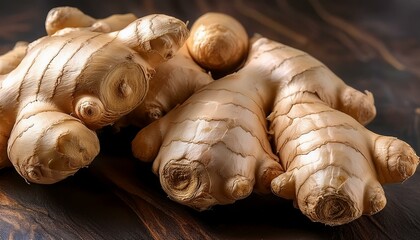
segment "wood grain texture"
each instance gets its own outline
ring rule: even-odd
[[[170,201],[160,187],[158,178],[150,172],[151,165],[138,162],[131,157],[128,139],[133,137],[133,131],[126,130],[111,139],[109,130],[105,129],[101,134],[102,152],[90,167],[79,172],[75,176],[53,185],[28,184],[12,169],[0,169],[0,239],[292,239],[420,239],[420,172],[402,184],[395,184],[384,186],[388,202],[384,210],[371,217],[363,217],[349,224],[337,227],[330,227],[311,222],[292,206],[291,202],[276,197],[253,195],[232,205],[215,207],[209,211],[198,212]],[[150,0],[138,1],[122,0],[116,1],[66,0],[40,0],[35,2],[28,0],[2,1],[0,5],[0,53],[4,53],[20,40],[31,41],[46,34],[43,26],[46,14],[52,7],[67,5],[74,6],[97,18],[105,17],[115,13],[133,12],[139,16],[154,13],[164,13],[188,21],[193,21],[205,12],[216,11],[230,14],[243,23],[250,35],[257,33],[305,51],[322,61],[349,85],[361,90],[366,89],[374,93],[378,116],[367,128],[384,135],[393,135],[407,142],[420,152],[420,45],[420,31],[418,27],[420,2],[414,0],[366,1],[287,0],[267,1],[236,0],[228,1],[168,1]]]

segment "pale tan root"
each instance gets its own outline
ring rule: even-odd
[[[362,180],[355,176],[350,176],[343,171],[342,168],[337,168],[333,166],[329,166],[324,170],[319,171],[310,176],[301,186],[298,195],[298,205],[301,209],[310,219],[332,225],[340,225],[351,221],[359,217],[363,214],[373,214],[383,209],[386,203],[384,192],[380,184],[375,179],[370,182],[361,183]],[[332,177],[326,178],[323,176],[330,176]]]
[[[277,159],[273,159],[276,160],[271,159],[267,159],[259,162],[261,163],[258,165],[256,175],[255,192],[261,194],[266,194],[271,193],[271,183],[273,179],[274,179],[284,172],[283,168],[278,164]]]
[[[354,118],[363,125],[365,125],[372,121],[376,115],[376,109],[374,105],[374,101],[373,94],[366,90],[364,94],[350,87],[345,87],[339,95],[340,97],[340,102],[336,109],[337,109],[348,114]]]
[[[256,41],[254,55],[249,57],[245,67],[236,73],[211,83],[198,91],[181,106],[173,110],[166,116],[142,130],[133,141],[133,151],[136,157],[148,161],[154,161],[154,172],[159,174],[162,187],[172,199],[200,210],[219,204],[226,204],[247,196],[254,190],[258,192],[268,192],[272,179],[279,175],[282,171],[271,151],[266,134],[266,113],[273,104],[276,91],[290,80],[287,76],[296,72],[305,70],[306,64],[327,73],[328,77],[309,85],[308,92],[325,96],[330,104],[338,107],[343,105],[340,98],[330,97],[326,92],[351,89],[326,69],[319,67],[323,65],[303,52],[280,45],[271,46],[269,40]],[[278,68],[299,62],[303,63],[292,70],[277,71]],[[273,57],[270,53],[278,49],[280,53]],[[285,94],[292,94],[293,89],[289,88]],[[260,55],[264,60],[256,60]],[[369,104],[374,104],[361,98]]]
[[[154,161],[153,166],[154,171],[159,175],[162,187],[170,197],[176,201],[199,210],[204,210],[216,204],[227,204],[246,197],[253,192],[255,184],[256,191],[263,192],[269,191],[269,183],[281,170],[274,156],[270,154],[269,143],[265,142],[265,146],[260,146],[259,140],[243,130],[246,124],[242,121],[236,122],[225,122],[219,118],[227,113],[221,110],[221,114],[214,120],[210,120],[205,116],[193,114],[202,112],[200,110],[213,112],[213,109],[206,109],[201,105],[192,110],[182,106],[173,110],[167,115],[141,130],[133,141],[133,151],[135,156],[142,160]],[[249,145],[247,150],[231,141],[232,139],[247,141]],[[184,105],[188,106],[188,102],[193,100],[189,99]],[[194,132],[203,134],[195,136]],[[259,133],[262,129],[254,130]],[[180,124],[170,124],[175,122]]]
[[[196,91],[209,83],[214,79],[203,68],[210,71],[227,72],[236,68],[243,62],[247,54],[248,40],[245,30],[237,21],[226,15],[217,13],[208,13],[197,19],[192,28],[192,33],[188,39],[187,42],[173,58],[167,62],[160,65],[150,84],[149,91],[145,99],[142,104],[116,124],[117,129],[122,126],[129,125],[134,125],[142,127],[160,118],[177,105],[183,102]],[[195,62],[193,58],[197,59],[200,54],[212,56],[215,58],[213,62],[209,62],[207,58],[202,57],[201,61]],[[218,46],[218,48],[205,48],[207,42]],[[205,36],[205,40],[196,36]],[[194,43],[200,43],[200,45],[194,45]],[[225,51],[219,51],[221,47]],[[212,65],[218,61],[217,65]]]
[[[265,131],[264,126],[258,125],[252,128],[251,119],[258,122],[265,120],[260,106],[239,94],[228,90],[222,91],[212,90],[214,85],[223,86],[223,79],[211,83],[198,91],[182,105],[174,109],[162,118],[152,123],[138,133],[132,144],[134,155],[141,160],[154,161],[153,166],[154,172],[160,176],[161,185],[168,195],[176,201],[202,211],[216,204],[227,204],[246,197],[254,190],[258,192],[268,192],[271,180],[282,171],[271,151],[270,145],[265,137]],[[233,119],[227,120],[226,116],[230,115],[238,112]],[[242,107],[250,110],[240,114]],[[240,102],[229,102],[234,99]],[[233,84],[232,89],[239,85]]]
[[[302,93],[289,104],[285,101],[277,103],[279,107],[273,110],[279,114],[272,120],[272,129],[276,140],[277,150],[283,166],[285,167],[286,173],[273,180],[272,185],[273,192],[280,196],[295,200],[300,210],[312,220],[330,225],[340,225],[355,220],[363,214],[374,214],[385,206],[386,200],[380,183],[385,183],[382,176],[391,174],[377,166],[385,160],[377,158],[372,138],[376,135],[367,130],[359,123],[349,116],[330,108],[320,101],[313,95]],[[398,176],[389,177],[387,182],[398,182],[412,175],[418,163],[412,149],[405,144],[407,152],[392,153],[398,155],[413,155],[407,158],[402,157],[401,165],[406,169],[404,177]],[[280,108],[290,109],[286,112]],[[396,166],[392,170],[397,169],[402,167]]]
[[[272,191],[282,197],[295,200],[296,206],[307,216],[313,221],[320,222],[330,225],[339,225],[347,223],[358,218],[363,214],[371,215],[385,208],[386,200],[384,192],[379,182],[371,176],[363,178],[350,172],[350,167],[343,165],[338,166],[325,164],[321,167],[317,167],[314,163],[315,166],[308,165],[298,170],[294,170],[281,175],[272,181]],[[361,168],[362,172],[367,170]],[[306,174],[305,171],[311,171]]]
[[[162,145],[163,138],[167,130],[168,123],[164,121],[168,118],[163,118],[153,122],[151,124],[141,130],[136,136],[132,143],[132,149],[133,155],[137,158],[142,161],[149,162],[154,162]]]
[[[159,175],[162,186],[171,199],[199,210],[203,210],[217,204],[227,204],[246,197],[254,191],[254,184],[257,192],[268,192],[271,181],[281,170],[275,156],[271,153],[269,143],[265,141],[261,142],[257,140],[260,135],[265,133],[262,127],[257,130],[259,136],[254,136],[242,128],[243,123],[232,121],[224,122],[223,113],[227,114],[228,107],[222,111],[218,118],[201,117],[201,113],[216,111],[211,103],[218,99],[212,97],[211,93],[206,92],[206,86],[212,79],[191,59],[190,54],[195,57],[197,51],[206,51],[210,49],[193,48],[189,45],[188,52],[181,49],[180,53],[171,61],[159,68],[154,81],[161,83],[161,76],[167,75],[168,92],[161,90],[156,95],[152,89],[150,100],[146,99],[143,105],[133,113],[137,118],[147,112],[147,106],[155,106],[151,119],[159,119],[140,131],[132,143],[133,152],[136,157],[144,161],[154,161],[153,166],[154,172]],[[206,20],[198,19],[195,24],[203,31],[209,30],[213,33],[206,35],[207,41],[219,46],[223,46],[224,52],[213,52],[208,54],[225,54],[224,64],[229,64],[229,68],[240,65],[247,54],[248,39],[246,33],[242,35],[238,46],[237,39],[229,37],[237,33],[235,23],[226,26],[233,19],[213,13],[206,15]],[[186,98],[186,92],[190,95],[194,92],[209,97],[209,106],[196,105],[192,99],[183,105],[195,105],[193,112],[185,107],[178,107],[162,118],[161,109],[169,109],[182,98]],[[241,154],[242,150],[237,150],[235,146],[230,146],[229,139],[240,139],[246,137],[250,143],[252,150],[247,150],[247,154]],[[261,110],[252,103],[247,102],[254,110],[261,114]],[[192,134],[200,131],[206,131],[202,136]],[[189,38],[192,44],[200,39]],[[197,33],[193,26],[191,37]],[[219,94],[230,95],[228,91]],[[264,116],[259,117],[263,122]],[[161,93],[166,93],[164,98]],[[219,65],[219,69],[210,70],[222,70]],[[256,143],[258,147],[253,147]]]
[[[324,66],[314,59],[279,44],[262,39],[255,42],[257,49],[253,61],[277,58],[281,63],[270,71],[272,78],[282,81],[284,85],[280,88],[274,102],[273,110],[269,117],[271,134],[276,147],[276,151],[286,172],[272,181],[272,189],[275,194],[295,201],[299,209],[312,220],[330,225],[338,225],[350,222],[364,214],[374,214],[385,206],[386,200],[380,183],[401,181],[412,175],[418,164],[418,159],[411,148],[400,140],[391,145],[388,137],[379,137],[388,140],[373,142],[379,136],[372,133],[363,127],[361,123],[366,123],[374,116],[373,99],[369,94],[365,95],[347,86]],[[357,119],[332,108],[332,107],[343,110]]]
[[[161,63],[168,60],[173,57],[176,53],[183,45],[189,36],[189,32],[186,27],[185,23],[175,18],[164,15],[149,15],[133,22],[116,34],[119,41],[131,48],[140,53],[152,67],[156,67]]]
[[[319,98],[333,108],[348,114],[364,125],[373,120],[376,115],[376,109],[374,105],[374,101],[373,94],[368,91],[363,93],[347,85],[338,77],[332,72],[324,66],[317,71],[312,72],[308,72],[305,82],[305,90],[308,91],[315,92]]]
[[[68,28],[72,28],[85,29],[90,31],[105,32],[110,32],[120,30],[122,29],[132,22],[138,18],[133,13],[123,14],[115,14],[103,19],[96,19],[84,13],[78,9],[73,7],[57,7],[50,10],[46,18],[45,25],[46,30],[49,36],[61,30]]]
[[[226,87],[222,92],[207,85],[198,90],[183,105],[172,110],[168,114],[141,130],[133,141],[132,146],[134,155],[142,161],[153,161],[153,170],[159,176],[162,187],[170,198],[178,202],[192,207],[198,210],[204,210],[216,204],[227,204],[246,197],[254,191],[264,193],[270,192],[270,181],[282,171],[276,157],[271,152],[270,145],[265,137],[265,126],[254,127],[248,124],[247,120],[254,119],[261,123],[265,122],[262,103],[244,98],[235,88],[242,84],[238,83]],[[204,37],[213,44],[233,51],[222,52],[231,56],[223,60],[232,62],[229,68],[240,65],[247,54],[247,39],[246,34],[239,44],[230,42],[235,39],[228,37],[236,29],[235,24],[222,28],[232,19],[215,14],[207,14],[204,22],[201,18],[194,24],[200,28],[193,27],[191,37],[195,35],[197,29],[214,31]],[[189,37],[189,52],[193,57],[196,51],[206,51],[210,49],[191,48],[191,44],[203,40]],[[177,69],[172,69],[170,77],[173,80],[181,79]],[[241,108],[250,109],[244,114],[239,113]],[[236,113],[235,118],[230,120],[225,116],[231,116]],[[246,143],[246,147],[239,144],[242,140]],[[209,55],[215,56],[220,53],[213,52]],[[216,71],[228,71],[219,67]],[[233,113],[231,107],[237,108]],[[182,72],[186,68],[181,66]],[[202,64],[203,68],[209,67]]]
[[[378,173],[378,179],[382,184],[387,183],[401,182],[404,181],[415,173],[417,166],[419,162],[419,158],[411,147],[405,142],[394,137],[383,136],[374,134],[372,132],[371,136],[373,143],[373,156],[375,164],[376,169]]]
[[[107,33],[76,30],[44,37],[30,44],[21,62],[14,70],[3,76],[0,85],[0,114],[2,121],[0,145],[2,166],[9,158],[16,169],[27,181],[39,183],[53,183],[73,174],[80,168],[88,165],[99,151],[99,144],[95,132],[91,131],[111,124],[138,106],[145,98],[150,80],[159,64],[169,59],[184,43],[189,34],[184,22],[169,16],[157,14],[138,19],[119,31]],[[4,150],[7,141],[7,159]]]
[[[96,19],[96,21],[92,26],[92,31],[109,32],[119,30],[124,28],[130,23],[137,19],[138,17],[131,13],[126,13],[128,14],[115,14],[103,19]]]
[[[159,176],[163,188],[172,199],[183,204],[202,210],[217,204],[227,204],[247,196],[253,191],[263,191],[271,180],[271,190],[279,196],[294,200],[298,208],[312,220],[331,225],[338,225],[350,222],[364,214],[375,214],[387,204],[381,183],[402,181],[414,173],[419,159],[408,144],[374,134],[363,127],[375,114],[372,95],[359,92],[348,86],[321,63],[303,52],[260,37],[254,41],[245,66],[236,73],[212,82],[196,92],[180,106],[174,109],[167,115],[140,131],[133,142],[133,151],[138,158],[153,162],[153,169]],[[277,158],[271,151],[267,133],[268,132],[281,165],[276,162]],[[139,150],[143,144],[146,151]]]
[[[150,84],[147,96],[140,106],[135,109],[127,116],[120,119],[114,125],[116,129],[124,126],[131,125],[142,127],[161,117],[178,104],[182,103],[198,89],[207,84],[213,80],[209,74],[196,63],[191,57],[185,44],[178,53],[172,59],[160,65],[156,71]],[[133,14],[113,15],[105,19],[96,19],[83,13],[79,9],[68,7],[60,7],[51,10],[47,18],[46,25],[46,29],[55,29],[55,31],[65,32],[83,29],[92,31],[107,32],[111,30],[120,30],[124,28],[136,18]],[[149,43],[150,47],[159,48],[167,46],[171,47],[173,43],[170,36],[162,40],[154,40]],[[161,54],[163,55],[167,54],[170,58],[171,51]],[[72,28],[70,31],[64,28]]]
[[[249,57],[247,61],[264,69],[273,69],[272,77],[276,78],[275,82],[279,82],[285,88],[278,93],[274,104],[286,98],[293,97],[296,92],[304,91],[315,94],[324,102],[333,108],[348,114],[361,123],[366,124],[372,120],[376,114],[376,110],[374,103],[373,95],[367,91],[363,93],[347,85],[321,62],[306,53],[279,43],[274,44],[267,39],[261,39],[257,36],[251,41],[254,41],[253,48],[260,48],[254,55]],[[271,58],[276,64],[268,64],[264,66],[263,62],[268,62]],[[277,54],[264,53],[264,51],[270,51],[274,49]]]
[[[17,42],[12,50],[0,56],[0,75],[2,75],[6,74],[10,72],[18,66],[26,54],[28,43],[26,42]]]
[[[50,10],[46,17],[45,26],[48,35],[52,35],[59,30],[70,27],[89,27],[93,25],[97,20],[85,14],[77,8],[71,7],[58,7]]]
[[[136,107],[143,101],[147,93],[149,82],[154,70],[142,59],[134,55],[130,60],[124,60],[127,53],[123,51],[123,49],[108,47],[108,51],[103,53],[101,57],[96,60],[91,60],[89,65],[86,69],[85,78],[93,80],[101,75],[101,82],[94,82],[90,83],[97,89],[97,94],[87,94],[81,89],[75,89],[81,94],[75,94],[72,104],[72,111],[76,117],[83,121],[90,129],[97,129],[109,125],[116,121]],[[107,59],[109,65],[104,65],[103,59]],[[104,68],[104,72],[99,71]]]
[[[272,154],[270,145],[266,137],[266,130],[264,125],[265,119],[262,104],[255,95],[253,100],[248,98],[236,90],[239,86],[246,86],[229,78],[215,81],[205,86],[196,93],[180,106],[174,109],[167,115],[143,129],[137,135],[132,144],[134,155],[141,160],[154,161],[153,166],[154,171],[159,175],[162,187],[170,197],[176,201],[202,211],[216,204],[228,204],[248,196],[254,191],[259,192],[269,192],[271,180],[282,171],[275,155]]]
[[[51,10],[46,19],[46,28],[49,35],[56,34],[66,34],[72,31],[84,30],[108,33],[109,32],[118,31],[118,38],[123,41],[125,45],[127,45],[143,55],[152,67],[156,67],[161,63],[170,59],[182,46],[186,40],[189,34],[185,24],[177,19],[159,14],[146,16],[132,24],[138,18],[133,14],[116,14],[104,19],[96,19],[80,11],[79,9],[70,7],[59,7]]]
[[[245,29],[234,19],[224,14],[216,13],[207,13],[201,17],[193,24],[190,36],[187,40],[187,42],[173,58],[160,66],[151,82],[149,92],[144,102],[136,109],[123,119],[117,124],[122,126],[130,124],[142,127],[160,118],[177,105],[183,102],[196,91],[209,83],[213,80],[212,76],[205,71],[212,71],[221,74],[226,74],[238,68],[245,60],[248,50],[248,38]]]
[[[192,57],[200,66],[209,71],[219,73],[227,73],[237,69],[243,62],[248,52],[248,36],[246,31],[242,25],[235,19],[226,14],[211,12],[203,15],[194,22],[191,29],[191,35],[187,42],[188,49]]]
[[[58,112],[56,108],[47,103],[35,102],[29,104],[22,110],[12,131],[8,145],[8,152],[10,160],[20,175],[28,181],[31,182],[47,184],[54,183],[74,174],[78,170],[89,165],[99,152],[99,141],[94,131],[90,130],[77,119],[66,114]]]
[[[162,64],[157,68],[156,73],[153,77],[150,82],[149,90],[143,102],[135,109],[126,116],[118,121],[115,126],[119,127],[129,125],[134,125],[139,127],[143,127],[162,117],[177,105],[182,103],[196,91],[209,83],[214,79],[192,60],[185,45],[184,45],[172,59]]]

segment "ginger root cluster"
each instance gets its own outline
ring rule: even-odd
[[[361,92],[347,85],[321,62],[304,52],[258,35],[250,39],[244,27],[232,17],[218,13],[205,14],[194,23],[189,34],[184,22],[166,15],[154,15],[138,18],[131,14],[111,16],[105,19],[95,19],[74,8],[54,8],[47,17],[46,28],[49,35],[30,44],[20,44],[0,58],[0,113],[0,166],[12,165],[28,182],[53,183],[73,174],[80,168],[89,164],[99,152],[99,141],[94,131],[109,124],[121,127],[132,124],[142,128],[132,142],[133,155],[140,160],[153,163],[153,172],[159,177],[162,188],[172,200],[199,210],[204,210],[218,204],[230,204],[253,193],[274,194],[294,201],[296,206],[311,220],[331,225],[338,225],[350,222],[365,214],[375,214],[387,205],[382,184],[403,181],[415,173],[419,158],[408,144],[396,138],[376,134],[363,127],[376,116],[373,96],[369,91]]]

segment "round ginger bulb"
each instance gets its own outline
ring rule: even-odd
[[[187,41],[187,46],[190,54],[199,65],[207,70],[220,73],[224,73],[235,70],[237,68],[242,64],[246,57],[248,52],[248,36],[246,31],[242,25],[235,19],[225,14],[212,12],[203,15],[192,25],[190,36]]]

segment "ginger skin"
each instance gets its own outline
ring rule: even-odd
[[[8,73],[17,67],[25,55],[28,47],[28,43],[26,42],[17,42],[12,50],[0,56],[0,76]]]
[[[169,60],[160,64],[156,69],[156,71],[149,83],[149,88],[146,97],[139,106],[128,114],[119,119],[113,126],[116,130],[129,125],[143,127],[160,118],[172,109],[177,105],[183,102],[197,90],[203,86],[213,81],[213,78],[200,66],[193,60],[186,44],[184,44],[177,53]],[[104,19],[96,19],[84,13],[77,8],[67,7],[58,7],[51,10],[47,16],[46,25],[47,31],[51,34],[60,34],[69,32],[82,30],[100,32],[109,32],[110,29],[115,30],[119,30],[123,28],[136,18],[133,14],[116,14]]]
[[[203,15],[195,21],[191,29],[191,34],[187,41],[187,45],[191,56],[200,66],[209,71],[220,74],[224,74],[229,73],[235,70],[242,64],[246,57],[248,50],[248,36],[246,31],[242,25],[232,17],[221,13],[211,12]]]
[[[253,191],[266,193],[271,190],[278,195],[295,201],[298,208],[312,220],[330,225],[344,224],[358,218],[363,214],[374,214],[385,206],[386,201],[381,184],[403,181],[414,173],[419,161],[413,149],[401,140],[372,133],[361,125],[372,120],[376,114],[371,92],[364,94],[348,86],[324,65],[304,52],[264,38],[254,39],[245,66],[237,72],[206,85],[181,105],[140,131],[132,143],[134,155],[144,161],[153,161],[153,171],[159,175],[162,187],[171,198],[180,203],[202,211],[216,204],[227,204],[246,197]],[[269,137],[276,152],[272,153]]]
[[[59,31],[68,28],[74,30],[86,30],[98,32],[108,32],[117,31],[122,29],[132,22],[138,18],[133,13],[123,14],[115,14],[103,19],[96,19],[84,13],[78,9],[73,7],[69,7],[57,7],[50,10],[46,18],[45,25],[46,31],[48,35],[52,35]]]
[[[195,92],[199,89],[213,81],[213,78],[205,71],[223,76],[233,71],[241,66],[246,58],[248,51],[248,37],[246,32],[240,23],[230,16],[219,13],[211,12],[205,14],[196,20],[192,26],[190,35],[185,44],[174,57],[174,58],[160,65],[150,84],[150,89],[143,103],[120,121],[121,125],[134,125],[139,127],[143,127],[162,117],[177,105],[182,103]]]
[[[2,120],[0,127],[0,168],[12,164],[22,177],[31,182],[42,183],[53,183],[75,173],[79,168],[87,166],[99,152],[99,141],[94,130],[113,123],[139,105],[144,99],[148,90],[149,82],[159,64],[171,58],[185,42],[189,33],[184,22],[169,16],[156,14],[138,19],[119,31],[105,33],[86,31],[69,31],[42,38],[30,44],[20,62],[6,75],[0,75],[0,116]]]
[[[195,92],[202,87],[213,81],[213,78],[203,69],[193,61],[189,53],[186,45],[184,45],[173,58],[163,63],[156,69],[156,73],[153,77],[150,82],[149,90],[143,102],[136,108],[127,115],[122,118],[116,123],[117,127],[131,125],[139,127],[144,127],[154,121],[161,118],[177,105],[182,103]]]
[[[238,116],[239,120],[235,119],[226,123],[223,120],[225,115],[231,115],[228,108],[217,108],[217,102],[221,95],[229,96],[230,92],[224,92],[219,95],[206,94],[207,85],[198,91],[181,106],[172,111],[160,121],[154,122],[140,132],[132,144],[133,153],[139,159],[145,161],[154,161],[153,168],[154,172],[160,176],[162,187],[172,199],[200,210],[216,204],[226,204],[245,197],[252,192],[255,181],[253,174],[259,174],[257,191],[266,193],[270,191],[270,181],[279,174],[281,169],[276,156],[271,152],[270,145],[266,137],[266,130],[261,126],[252,131],[257,131],[256,135],[264,141],[259,142],[252,139],[251,127],[247,130],[251,135],[246,138],[249,144],[249,149],[243,148],[237,151],[246,153],[236,156],[228,157],[229,153],[235,150],[235,146],[223,148],[223,144],[228,144],[229,140],[224,141],[222,135],[230,136],[228,128],[237,133],[235,126],[240,125],[236,120],[245,125],[249,116]],[[243,46],[248,46],[248,38],[244,30],[240,40],[222,37],[238,34],[243,28],[237,30],[231,27],[241,25],[233,18],[214,13],[209,13],[195,22],[187,43],[189,52],[193,57],[195,51],[203,52],[207,50],[205,44],[194,44],[191,37],[197,35],[197,29],[202,33],[210,32],[207,40],[199,39],[194,40],[210,42],[227,49],[234,45],[228,41],[244,42]],[[186,112],[184,104],[191,108],[200,108],[199,113],[190,115],[186,123],[182,123],[186,128],[189,123],[190,131],[178,132],[176,124],[172,124],[170,119],[177,119],[177,114],[181,108]],[[248,50],[240,45],[237,45],[229,51],[232,57],[226,55],[213,58],[218,59],[224,57],[232,62],[229,68],[236,68],[245,60]],[[200,133],[200,129],[211,135],[203,137],[203,142],[194,147],[190,153],[187,149],[175,153],[177,147],[183,149],[182,144],[188,145],[188,140],[183,141],[185,133],[189,139],[193,137],[194,132]],[[163,137],[167,131],[173,128],[172,138],[179,139],[180,146],[171,146],[169,151],[165,146],[161,148],[163,156],[168,156],[169,159],[162,159],[162,163],[157,153],[162,144]],[[209,60],[210,64],[202,63],[203,67],[211,71],[228,71],[219,66],[209,67],[214,60]],[[200,103],[208,101],[206,108],[200,105],[194,106],[187,105],[199,97]],[[193,121],[196,116],[202,118],[203,123],[197,123]],[[226,154],[228,159],[214,157],[213,154],[222,156]],[[221,169],[225,169],[225,174],[219,177]],[[182,159],[177,160],[178,154],[185,155]],[[233,168],[229,171],[231,165],[239,166],[239,169]],[[215,51],[211,54],[227,54]],[[259,119],[260,123],[265,122],[264,117]],[[223,29],[220,33],[213,29]],[[240,162],[246,163],[242,169]],[[211,167],[203,164],[205,160]],[[205,141],[205,137],[209,137],[209,142]],[[213,144],[219,146],[212,149]],[[254,158],[253,152],[258,152]],[[234,172],[243,170],[244,173]],[[219,80],[210,84],[216,84]],[[200,98],[205,96],[210,98]],[[211,120],[210,115],[215,121]],[[244,139],[236,139],[240,141]]]

